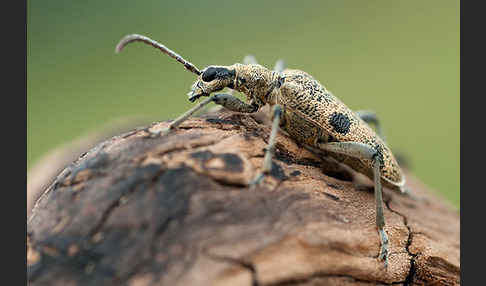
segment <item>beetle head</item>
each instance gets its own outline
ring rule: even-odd
[[[227,87],[232,87],[236,76],[235,70],[229,67],[221,66],[209,66],[202,70],[202,71],[195,83],[192,85],[192,89],[188,94],[189,100],[192,102],[201,96],[209,96],[213,92],[219,91]]]

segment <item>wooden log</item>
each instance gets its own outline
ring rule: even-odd
[[[389,236],[391,253],[387,270],[377,258],[380,242],[375,225],[374,199],[372,182],[325,158],[320,157],[302,148],[281,131],[278,135],[273,170],[260,187],[251,190],[246,186],[261,165],[270,128],[247,115],[221,111],[190,119],[168,136],[151,139],[143,129],[134,130],[102,142],[64,169],[38,200],[28,221],[27,265],[29,285],[320,285],[460,285],[459,238],[459,213],[407,171],[408,186],[420,200],[412,200],[388,189],[384,190],[386,229]],[[150,126],[154,130],[168,126],[166,121]]]

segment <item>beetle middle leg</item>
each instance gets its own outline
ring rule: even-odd
[[[153,138],[154,137],[168,134],[169,132],[177,127],[184,121],[193,114],[208,104],[213,102],[226,108],[233,111],[245,113],[252,113],[258,110],[259,106],[255,105],[248,104],[242,101],[236,97],[232,95],[228,94],[213,94],[203,101],[178,117],[170,123],[168,127],[157,131],[153,131],[147,130]]]
[[[273,116],[272,117],[272,127],[270,136],[269,140],[265,149],[265,154],[262,168],[250,183],[250,188],[253,188],[261,182],[265,175],[271,171],[272,167],[272,159],[274,152],[276,140],[276,136],[280,125],[283,113],[282,106],[275,104],[272,111]]]
[[[388,263],[388,246],[389,242],[387,234],[384,230],[385,222],[383,211],[382,184],[381,183],[381,169],[383,165],[383,160],[377,150],[366,144],[357,142],[331,142],[327,143],[322,143],[318,144],[319,149],[330,152],[342,154],[361,159],[371,160],[373,168],[375,202],[376,210],[376,223],[380,236],[381,243],[379,259],[383,259],[386,267]]]
[[[254,178],[250,183],[250,188],[253,188],[261,182],[266,174],[270,172],[272,167],[272,158],[274,154],[274,148],[276,135],[281,124],[282,116],[282,107],[276,103],[273,108],[271,112],[272,116],[272,127],[270,136],[269,141],[266,147],[265,151],[265,155],[262,168],[261,170]],[[286,67],[285,61],[283,59],[279,59],[275,64],[273,70],[274,71],[279,73],[283,71]]]

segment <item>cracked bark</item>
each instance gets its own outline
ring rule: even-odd
[[[263,150],[270,128],[250,116],[224,111],[190,119],[170,136],[150,139],[142,128],[106,140],[84,154],[60,173],[37,201],[28,222],[28,280],[31,285],[343,285],[460,285],[459,244],[459,214],[407,171],[410,189],[424,200],[416,201],[384,189],[386,229],[389,235],[391,255],[388,270],[376,258],[379,251],[379,238],[374,223],[374,202],[372,182],[325,158],[320,157],[298,146],[283,133],[278,134],[273,170],[260,187],[250,191],[246,186],[263,162]],[[150,126],[154,129],[166,127],[167,121]]]

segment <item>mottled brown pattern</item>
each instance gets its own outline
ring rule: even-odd
[[[235,89],[246,94],[250,101],[257,102],[260,106],[267,103],[271,105],[280,104],[284,109],[283,123],[281,127],[300,143],[316,147],[318,142],[322,143],[334,141],[349,142],[360,142],[371,146],[382,154],[383,158],[382,178],[387,187],[404,187],[405,179],[399,166],[391,151],[370,126],[358,117],[355,113],[310,75],[300,70],[286,69],[280,75],[256,64],[248,65],[236,64],[227,68],[236,71]],[[371,160],[361,160],[344,155],[328,152],[329,155],[373,179],[372,164]],[[349,131],[344,134],[335,128],[331,123],[332,116],[337,113],[345,116],[350,120]],[[281,87],[277,86],[280,81]]]
[[[303,71],[286,69],[283,73],[285,77],[285,81],[280,90],[281,94],[276,101],[286,107],[287,113],[294,112],[322,127],[322,134],[316,133],[315,134],[313,147],[317,141],[327,142],[330,134],[336,141],[349,142],[359,142],[367,144],[377,149],[381,149],[384,158],[384,166],[382,170],[382,177],[388,181],[395,185],[402,186],[405,182],[399,166],[390,150],[383,141],[379,138],[371,127],[362,120],[349,108],[341,101],[322,86],[319,82]],[[367,175],[372,179],[371,160],[360,160],[339,154],[328,154],[358,171]],[[335,112],[346,115],[350,120],[349,132],[345,134],[336,131],[330,123],[330,119]],[[287,123],[284,128],[290,133],[294,133],[295,126],[291,123]]]

